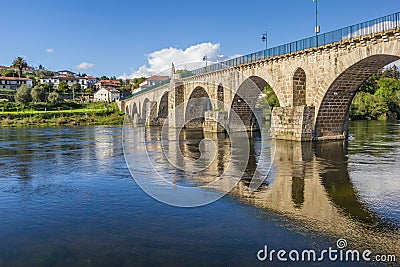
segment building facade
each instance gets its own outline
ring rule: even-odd
[[[112,102],[119,101],[120,99],[120,93],[117,89],[113,88],[102,88],[100,89],[94,93],[94,102]]]
[[[97,81],[97,79],[91,76],[82,77],[64,76],[56,76],[52,77],[41,78],[39,83],[53,83],[53,84],[55,88],[63,81],[67,82],[68,86],[70,87],[75,84],[77,83],[81,86],[82,90],[86,90],[85,89],[94,87],[94,86]]]
[[[9,89],[16,90],[22,85],[28,85],[31,89],[32,85],[32,80],[27,78],[11,77],[0,77],[0,89]]]

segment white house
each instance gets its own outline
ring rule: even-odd
[[[25,84],[29,86],[31,89],[32,85],[32,80],[27,78],[11,77],[0,77],[0,88],[3,89],[10,89],[17,90],[21,85]]]
[[[62,81],[68,82],[67,83],[70,88],[72,85],[77,83],[80,84],[81,88],[84,90],[89,87],[93,87],[93,86],[97,80],[93,77],[76,77],[68,76],[70,77],[64,76],[52,76],[54,77],[50,77],[42,78],[40,79],[40,83],[49,83],[49,82],[53,83],[55,88],[58,87],[59,83]]]
[[[170,79],[169,76],[159,76],[155,75],[148,78],[143,82],[140,85],[141,88],[144,88],[161,84],[161,83],[169,80]]]
[[[67,70],[60,70],[62,71],[58,71],[58,74],[61,76],[75,76],[75,73],[71,71]]]
[[[94,93],[94,101],[97,102],[114,102],[120,100],[120,92],[114,88],[102,88],[100,89]]]

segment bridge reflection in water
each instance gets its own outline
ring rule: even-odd
[[[267,144],[262,144],[261,138],[256,133],[250,140],[250,154],[247,167],[241,179],[229,194],[234,198],[242,202],[275,212],[297,222],[299,227],[329,235],[335,238],[346,238],[351,248],[368,249],[376,253],[394,254],[400,257],[400,237],[398,223],[391,223],[368,209],[358,195],[349,175],[347,157],[347,141],[334,141],[313,143],[309,142],[303,143],[299,142],[267,140]],[[178,134],[181,156],[194,160],[201,158],[201,154],[208,150],[215,151],[216,154],[206,170],[188,175],[184,171],[165,168],[173,184],[187,186],[205,186],[218,177],[225,171],[229,164],[235,165],[235,159],[241,151],[231,151],[231,145],[228,137],[224,134],[206,134],[201,131],[184,130]],[[146,142],[153,152],[169,153],[170,158],[175,153],[170,145],[168,152],[159,143],[161,131],[157,128],[147,128],[145,135]],[[265,181],[254,193],[247,189],[258,164],[264,165],[264,171],[272,170]],[[270,160],[271,151],[273,156],[272,167],[269,162],[259,162],[260,155],[265,154],[263,158]],[[212,139],[216,147],[208,147],[210,143],[200,142],[205,138]],[[188,169],[195,166],[184,166]]]

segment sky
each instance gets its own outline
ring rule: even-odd
[[[192,62],[200,62],[206,54],[209,61],[217,61],[266,49],[261,39],[263,33],[268,30],[268,46],[271,47],[309,37],[314,35],[315,18],[315,3],[311,0],[290,0],[236,1],[216,0],[187,1],[176,0],[160,1],[152,0],[132,1],[79,0],[57,1],[39,0],[35,1],[27,0],[12,1],[8,0],[0,0],[1,18],[0,65],[10,65],[16,57],[22,56],[30,66],[38,67],[40,63],[47,69],[56,71],[65,69],[97,76],[114,76],[124,78],[153,75],[169,67],[173,61],[180,69]],[[400,11],[400,0],[318,0],[319,23],[322,33],[348,26],[394,13]]]

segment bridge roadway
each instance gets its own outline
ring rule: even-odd
[[[258,117],[256,103],[262,90],[269,84],[277,96],[281,106],[272,110],[272,118],[271,135],[278,139],[305,141],[335,139],[346,139],[348,131],[347,123],[349,115],[349,108],[355,94],[363,82],[369,77],[385,66],[400,59],[400,12],[391,15],[320,35],[317,43],[316,36],[208,66],[183,74],[177,74],[173,66],[171,70],[171,78],[170,83],[136,93],[120,102],[120,107],[136,125],[162,125],[167,121],[169,127],[181,127],[194,128],[203,127],[208,131],[216,132],[224,130],[237,131],[254,129]]]

